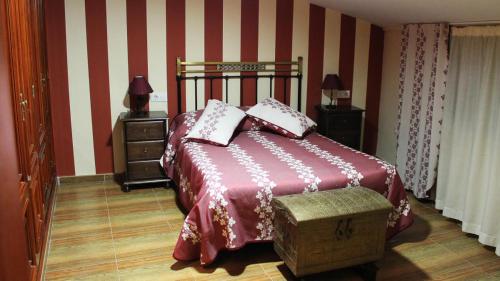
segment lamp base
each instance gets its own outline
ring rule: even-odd
[[[330,99],[330,104],[326,105],[326,108],[329,110],[335,110],[337,107],[337,99],[336,99],[331,96]]]
[[[149,101],[149,95],[138,95],[134,96],[130,96],[130,107],[131,111],[138,115],[142,114],[145,115],[149,112],[149,105],[148,107]]]
[[[326,109],[329,110],[335,110],[337,107],[337,105],[332,104],[328,104],[327,106],[326,104]]]
[[[135,117],[145,117],[149,115],[149,111],[138,111],[130,110],[131,115],[133,115]]]

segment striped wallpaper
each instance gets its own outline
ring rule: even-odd
[[[123,171],[124,167],[121,125],[118,121],[119,112],[127,111],[129,102],[126,93],[130,79],[136,75],[145,75],[156,92],[167,93],[168,102],[150,102],[149,110],[166,110],[172,118],[177,112],[177,102],[175,76],[175,58],[179,56],[189,61],[215,61],[295,60],[299,55],[304,58],[302,110],[314,119],[317,115],[313,106],[329,100],[321,94],[321,83],[325,73],[339,73],[346,89],[352,89],[352,104],[366,109],[367,122],[364,144],[369,153],[376,146],[378,107],[383,41],[382,29],[365,21],[311,4],[306,0],[52,0],[46,2],[49,73],[57,168],[58,175],[88,175]],[[230,103],[239,104],[239,80],[229,83]],[[194,108],[194,85],[186,85],[187,110]],[[288,81],[292,90],[287,100],[294,107],[297,103],[297,83]],[[259,83],[259,97],[268,95],[269,84]],[[217,97],[222,95],[225,85],[216,82],[214,89]],[[282,100],[282,86],[280,82],[275,86],[276,98]],[[246,91],[253,91],[255,83],[243,84]],[[198,83],[198,92],[203,93],[208,88],[202,83]],[[198,104],[205,104],[207,95],[199,95]],[[244,99],[242,104],[252,104],[252,99]]]

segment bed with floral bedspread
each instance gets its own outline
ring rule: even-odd
[[[377,158],[349,148],[314,132],[301,139],[292,139],[263,130],[257,125],[248,120],[238,129],[229,145],[225,147],[185,140],[185,137],[201,114],[199,111],[184,113],[176,117],[171,125],[167,148],[162,160],[162,164],[167,174],[177,184],[179,200],[188,212],[179,236],[173,255],[177,260],[190,260],[199,259],[202,265],[211,264],[221,250],[233,250],[238,249],[249,243],[272,241],[273,229],[273,211],[270,204],[273,197],[290,194],[318,191],[337,188],[347,188],[360,185],[370,188],[382,194],[393,204],[394,208],[387,220],[387,235],[388,239],[411,225],[413,218],[408,199],[399,176],[394,166]]]

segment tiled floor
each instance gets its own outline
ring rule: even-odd
[[[204,268],[195,261],[190,263],[178,262],[171,257],[184,216],[175,203],[175,191],[161,188],[136,190],[124,194],[116,184],[103,184],[70,184],[58,187],[55,200],[49,246],[44,275],[45,280],[224,280],[228,279],[247,280],[294,280],[290,272],[272,249],[272,244],[249,245],[240,251],[222,253],[214,265]],[[425,204],[412,200],[412,206],[416,216],[415,224],[388,243],[385,258],[376,264],[380,267],[377,280],[500,280],[500,258],[495,255],[493,249],[481,246],[474,237],[462,233],[455,221],[446,219],[434,210],[431,204]],[[361,280],[353,270],[346,269],[308,277],[304,280]]]

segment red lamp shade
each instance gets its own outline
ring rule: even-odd
[[[326,95],[330,98],[330,103],[327,107],[330,109],[336,108],[333,104],[333,102],[334,98],[337,102],[337,97],[338,91],[336,90],[341,90],[342,88],[341,82],[339,76],[336,74],[327,74],[325,77],[321,87],[322,90],[327,90],[322,93]]]
[[[129,86],[129,94],[133,96],[138,96],[145,95],[149,94],[153,92],[153,90],[150,85],[147,81],[143,76],[135,76],[131,82]]]
[[[129,85],[129,89],[128,92],[130,96],[130,106],[133,112],[141,114],[148,112],[149,94],[153,92],[153,90],[150,85],[147,81],[143,76],[135,76]]]
[[[321,89],[328,90],[340,90],[342,87],[341,82],[337,74],[327,74],[325,77],[321,87]]]

